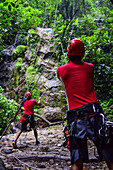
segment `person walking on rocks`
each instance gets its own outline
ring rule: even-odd
[[[40,98],[38,102],[36,100],[32,99],[31,98],[32,94],[29,92],[28,91],[25,95],[25,99],[26,99],[24,103],[24,114],[20,120],[21,124],[20,126],[20,130],[17,132],[16,137],[13,143],[13,148],[17,148],[17,141],[19,137],[24,130],[27,131],[27,124],[30,123],[30,129],[31,127],[34,131],[34,135],[36,140],[36,145],[37,145],[41,142],[39,141],[38,140],[38,136],[36,126],[36,122],[34,118],[34,106],[37,105],[37,107],[40,103]]]
[[[92,63],[82,62],[82,58],[84,57],[85,51],[83,42],[79,39],[74,39],[69,42],[67,49],[67,56],[69,59],[69,63],[66,64],[58,67],[57,70],[57,77],[61,80],[64,85],[68,102],[67,121],[67,126],[69,130],[69,134],[68,147],[70,149],[71,163],[71,169],[74,170],[82,170],[83,168],[83,163],[88,160],[87,138],[87,137],[91,140],[93,141],[96,146],[98,151],[99,157],[102,161],[103,158],[106,162],[110,170],[113,170],[113,135],[110,136],[110,142],[106,144],[106,143],[103,136],[103,138],[99,138],[98,131],[99,133],[99,127],[101,127],[101,121],[100,121],[103,114],[103,112],[101,106],[97,102],[96,94],[94,88],[94,66]]]

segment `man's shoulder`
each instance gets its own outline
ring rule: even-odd
[[[69,63],[67,64],[65,64],[58,67],[58,68],[62,68],[67,67]]]
[[[84,62],[85,65],[88,66],[94,67],[94,65],[92,63]]]
[[[65,64],[63,65],[62,65],[57,68],[57,72],[67,67],[68,65],[69,64]]]
[[[28,102],[33,103],[37,101],[33,99],[29,99],[31,100],[28,100]]]

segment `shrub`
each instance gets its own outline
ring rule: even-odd
[[[2,94],[3,90],[1,86],[0,87],[0,114],[1,112],[0,117],[0,131],[3,127],[4,129],[5,127],[11,118],[13,118],[13,116],[14,116],[17,109],[17,105],[15,101],[13,100],[9,100],[3,95]]]

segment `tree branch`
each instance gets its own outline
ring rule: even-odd
[[[34,115],[38,117],[48,124],[49,126],[51,123],[49,121],[38,114],[34,113]]]

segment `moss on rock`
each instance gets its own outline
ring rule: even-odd
[[[26,49],[26,46],[22,45],[18,45],[20,46],[17,46],[15,51],[14,52],[14,59],[18,57],[22,56]]]
[[[18,58],[16,64],[16,70],[19,72],[21,70],[22,64],[22,58]]]

